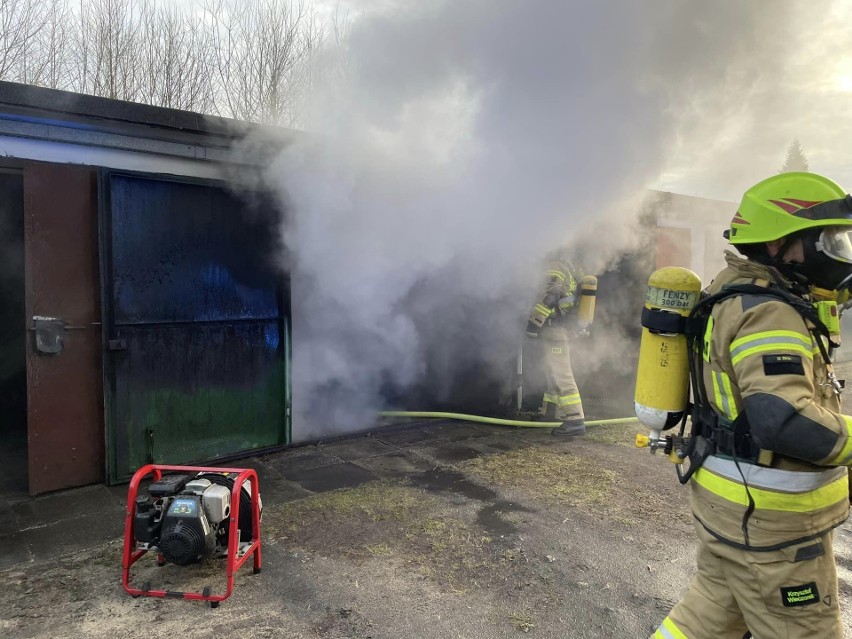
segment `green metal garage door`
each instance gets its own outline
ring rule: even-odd
[[[278,217],[272,206],[247,205],[216,184],[174,180],[104,171],[100,177],[101,257],[108,476],[112,482],[124,479],[147,462],[175,464],[215,460],[242,452],[289,443],[289,327],[285,278],[278,268]]]

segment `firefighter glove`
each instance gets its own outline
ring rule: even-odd
[[[531,321],[529,321],[525,330],[527,337],[533,338],[537,338],[539,333],[540,327]]]

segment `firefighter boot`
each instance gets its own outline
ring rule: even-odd
[[[586,433],[586,429],[584,421],[581,417],[576,419],[571,419],[563,422],[559,427],[555,428],[551,431],[552,435],[567,436],[584,436]]]

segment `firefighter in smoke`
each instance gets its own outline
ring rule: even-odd
[[[842,637],[832,533],[849,515],[847,468],[852,462],[852,417],[841,414],[841,385],[834,377],[830,360],[831,343],[839,332],[836,298],[845,294],[852,278],[852,197],[831,180],[812,173],[784,173],[765,179],[746,192],[725,236],[744,257],[726,251],[727,266],[706,290],[708,312],[691,361],[699,389],[694,389],[693,433],[700,432],[706,451],[690,479],[693,511],[698,539],[697,573],[684,596],[656,630],[654,639],[739,639],[747,637],[801,639]]]
[[[569,348],[569,328],[572,318],[579,329],[579,334],[588,335],[594,308],[594,294],[598,283],[594,276],[585,276],[566,259],[559,257],[548,262],[545,283],[537,302],[531,311],[526,330],[526,336],[541,340],[547,384],[540,411],[544,419],[554,419],[563,423],[552,430],[553,435],[580,436],[585,434],[584,412],[579,391],[571,366]],[[575,312],[578,308],[582,309],[577,318]]]

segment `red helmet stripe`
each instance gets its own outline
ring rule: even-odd
[[[773,204],[774,204],[789,214],[793,214],[802,209],[803,207],[797,205],[786,201],[780,200],[768,200]]]
[[[808,201],[790,198],[785,198],[781,200],[768,200],[773,204],[781,208],[790,214],[796,214],[801,211],[812,207],[822,202],[816,201]]]
[[[784,198],[785,201],[798,205],[801,208],[810,208],[816,205],[821,203],[821,201],[809,201],[801,200],[790,198]]]
[[[736,224],[747,225],[751,224],[747,220],[743,218],[739,212],[737,212],[731,221],[731,224]]]

